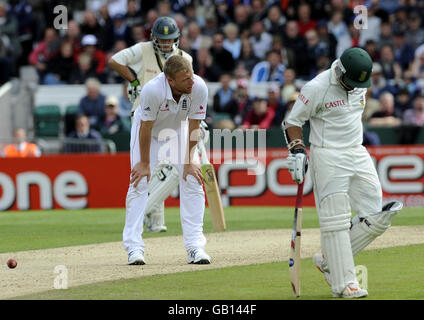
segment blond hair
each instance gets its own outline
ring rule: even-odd
[[[166,60],[164,67],[164,72],[166,76],[167,77],[171,77],[169,78],[175,79],[175,75],[179,72],[185,72],[192,71],[192,67],[189,61],[185,58],[179,55],[173,55]]]

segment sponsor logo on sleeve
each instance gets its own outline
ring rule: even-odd
[[[309,101],[309,99],[305,97],[301,92],[298,97],[298,99],[304,103],[306,105],[308,105]]]

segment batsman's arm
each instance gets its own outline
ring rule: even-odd
[[[110,58],[109,63],[108,62],[109,67],[115,71],[119,74],[125,79],[129,82],[132,83],[137,79],[135,72],[132,71],[128,66],[124,65],[121,64],[117,62],[112,58]]]
[[[196,149],[200,134],[200,126],[201,120],[195,119],[188,119],[188,137],[187,148],[185,158],[183,178],[184,180],[189,173],[194,176],[201,185],[204,177],[203,176],[199,165],[194,162],[194,155],[197,149]]]
[[[137,186],[141,179],[146,175],[148,183],[150,179],[150,155],[151,133],[154,121],[146,121],[140,120],[139,140],[140,158],[140,162],[136,163],[133,168],[131,172],[131,183],[134,183],[134,187],[138,187]]]
[[[188,164],[192,164],[193,162],[194,154],[196,151],[196,146],[198,142],[200,135],[200,126],[201,120],[193,119],[188,119],[188,131],[189,129],[188,140],[187,145],[188,147],[185,159],[185,163]]]

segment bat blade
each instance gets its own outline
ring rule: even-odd
[[[213,227],[215,231],[222,231],[226,230],[226,225],[224,213],[219,189],[216,178],[215,171],[212,164],[208,163],[202,165],[202,174],[203,172],[205,191],[207,196],[208,204],[210,209]]]
[[[289,257],[289,266],[290,280],[293,291],[295,298],[300,297],[301,288],[300,287],[301,282],[300,278],[301,260],[301,252],[300,254],[301,246],[302,215],[303,182],[298,188],[293,224],[290,244]]]

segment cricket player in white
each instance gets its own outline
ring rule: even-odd
[[[180,212],[184,243],[188,256],[188,263],[203,264],[210,264],[210,257],[205,253],[206,240],[203,234],[203,220],[205,204],[205,198],[202,185],[203,179],[196,148],[201,120],[205,118],[208,96],[208,90],[204,81],[198,76],[193,74],[191,64],[181,56],[175,55],[167,59],[164,67],[165,71],[144,85],[140,97],[140,107],[136,109],[131,131],[131,179],[126,201],[126,221],[123,233],[123,239],[124,247],[128,253],[128,264],[145,264],[144,258],[145,246],[141,236],[143,231],[143,220],[148,199],[148,184],[151,174],[157,163],[165,157],[177,168],[179,174],[180,200]],[[184,123],[188,120],[188,126]]]
[[[152,28],[151,41],[137,43],[131,47],[122,50],[113,55],[109,62],[109,66],[129,82],[128,89],[128,97],[133,106],[131,111],[133,120],[133,115],[140,102],[140,93],[144,85],[163,71],[163,66],[165,62],[170,56],[177,55],[183,56],[192,64],[192,58],[189,54],[178,48],[179,42],[180,31],[174,19],[170,17],[159,17],[155,22]],[[165,225],[164,210],[164,201],[175,188],[178,184],[178,174],[176,169],[171,164],[164,162],[160,162],[153,172],[152,176],[161,175],[159,179],[155,179],[153,189],[158,190],[157,186],[162,184],[166,185],[160,189],[160,193],[152,195],[149,200],[144,222],[146,226],[146,231],[151,232],[162,232],[168,230]],[[205,126],[205,121],[201,124]]]
[[[356,276],[353,256],[357,254],[390,226],[392,219],[404,205],[397,201],[389,203],[382,208],[382,189],[373,162],[366,148],[362,146],[363,132],[361,116],[365,106],[366,88],[370,86],[370,77],[372,69],[372,61],[367,52],[359,48],[350,48],[345,51],[340,58],[333,62],[330,69],[323,72],[304,85],[299,96],[283,126],[290,154],[287,160],[289,170],[295,183],[302,183],[308,168],[308,162],[304,143],[302,139],[302,127],[308,119],[310,123],[310,175],[312,179],[316,206],[319,215],[322,253],[315,254],[313,258],[314,263],[331,286],[334,297],[353,298],[363,297],[368,294],[367,290],[360,288]],[[356,214],[351,221],[351,208]]]

